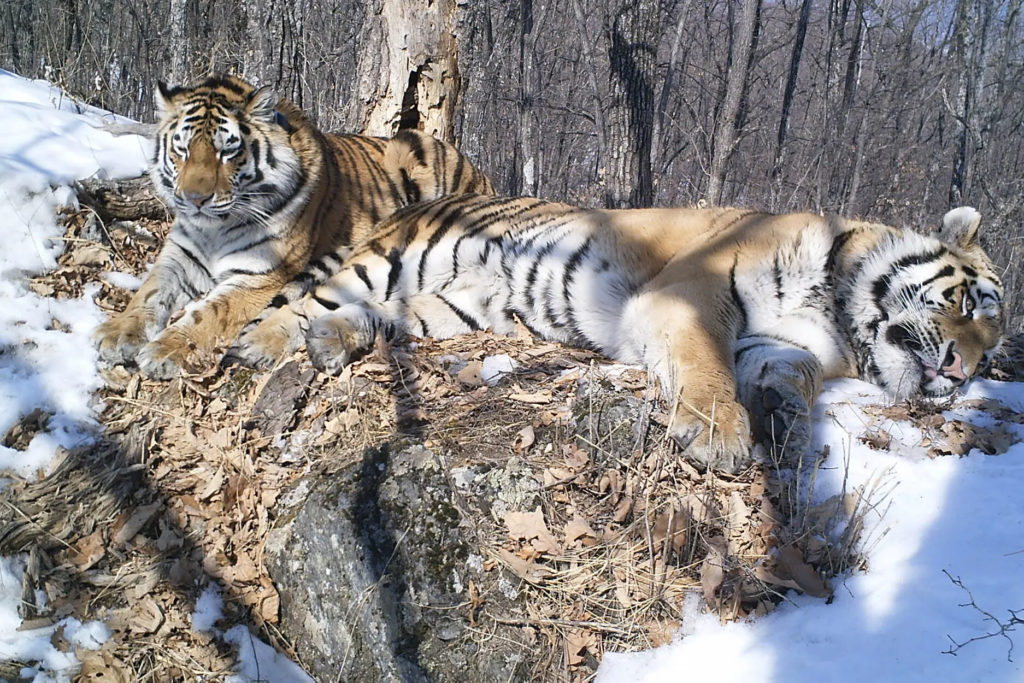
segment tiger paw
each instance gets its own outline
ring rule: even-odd
[[[373,342],[373,337],[368,339],[364,331],[345,316],[334,313],[319,318],[311,322],[306,334],[306,345],[311,361],[316,368],[328,374],[335,375],[340,373],[347,365],[356,360],[369,349]]]
[[[181,375],[185,360],[190,351],[187,341],[169,330],[167,330],[142,348],[136,357],[136,361],[142,374],[152,379],[159,379],[163,380],[172,379]]]
[[[135,361],[139,351],[148,341],[145,329],[145,321],[140,316],[124,313],[99,325],[93,334],[93,342],[98,351],[100,359],[113,364],[125,364]]]
[[[717,403],[714,412],[714,425],[713,430],[705,419],[680,406],[670,426],[670,434],[683,451],[684,456],[699,467],[727,474],[738,474],[751,463],[751,448],[749,423],[745,409],[736,402]],[[708,410],[703,413],[709,417],[713,413]]]
[[[302,325],[306,320],[287,308],[282,308],[243,333],[225,355],[225,362],[239,362],[254,368],[265,369],[272,367],[282,357],[297,350],[304,341]]]
[[[770,461],[776,463],[794,463],[810,449],[812,428],[809,409],[801,393],[794,387],[784,383],[774,385],[756,387],[750,400],[750,412],[754,442],[763,444]]]

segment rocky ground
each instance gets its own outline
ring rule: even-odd
[[[214,634],[191,629],[197,596],[215,582],[226,600],[221,630],[241,623],[297,661],[318,680],[590,680],[604,652],[651,647],[669,640],[686,612],[709,608],[728,621],[770,612],[790,588],[829,600],[833,577],[856,566],[860,514],[873,492],[853,490],[811,506],[817,453],[792,468],[756,466],[734,479],[700,473],[686,463],[664,435],[668,417],[656,389],[641,370],[611,364],[594,354],[535,340],[524,329],[512,339],[482,332],[446,341],[412,339],[400,346],[382,346],[335,379],[315,372],[301,351],[269,372],[217,367],[216,358],[195,358],[194,373],[173,382],[151,382],[123,367],[105,371],[108,386],[97,395],[97,443],[68,451],[45,479],[16,481],[0,495],[0,554],[29,553],[24,612],[28,625],[50,624],[65,616],[105,620],[115,635],[99,652],[83,652],[82,680],[220,680],[231,673],[233,649]],[[54,297],[80,296],[94,282],[99,305],[115,314],[131,297],[110,270],[143,275],[169,225],[158,216],[127,221],[85,209],[66,216],[70,246],[59,269],[33,282],[35,292]],[[935,406],[882,406],[927,428],[935,457],[999,445],[1009,434],[936,419]],[[37,412],[3,436],[5,445],[27,444],[48,418]],[[1019,378],[1024,356],[1015,345],[995,372]],[[862,438],[884,449],[890,437],[866,424]]]

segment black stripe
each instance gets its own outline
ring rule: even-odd
[[[374,289],[368,274],[367,268],[362,263],[357,263],[352,267],[356,274],[363,282],[371,294]]]
[[[236,248],[229,252],[225,252],[221,257],[226,256],[248,250],[260,245],[274,240],[276,238],[272,235],[266,234],[248,243],[243,246]]]
[[[197,256],[188,249],[175,241],[175,244],[185,256],[195,263],[210,280],[214,279],[207,268],[197,257]]]
[[[576,274],[584,258],[592,246],[592,237],[588,236],[583,243],[570,257],[563,272],[563,282],[562,295],[568,324],[577,338],[585,338],[578,326],[573,310],[570,295],[570,288]]]
[[[776,298],[780,303],[783,299],[782,287],[783,285],[782,271],[780,261],[780,256],[778,251],[776,251],[774,257],[772,271],[776,289]]]
[[[228,270],[221,274],[219,282],[222,282],[227,279],[236,276],[258,276],[267,274],[274,271],[273,267],[263,270],[254,270],[237,268]]]
[[[284,294],[279,293],[274,297],[268,305],[268,308],[278,309],[288,305],[289,302],[287,298]]]
[[[874,303],[880,307],[882,301],[888,293],[892,283],[893,278],[903,270],[918,265],[925,265],[937,260],[947,253],[947,249],[943,246],[935,250],[923,253],[909,255],[893,262],[887,272],[874,281],[872,288]]]
[[[423,317],[418,314],[418,313],[413,312],[421,328],[423,337],[427,337],[431,336],[429,333],[428,327]]]
[[[396,248],[392,248],[388,255],[388,260],[390,267],[384,301],[389,300],[396,287],[402,271],[403,266],[402,257],[402,253]]]
[[[318,295],[314,294],[312,298],[319,304],[325,308],[332,311],[339,308],[339,304],[335,302],[322,298]]]
[[[438,294],[438,298],[444,303],[473,331],[477,331],[482,329],[481,325],[470,315],[453,304],[443,296]]]

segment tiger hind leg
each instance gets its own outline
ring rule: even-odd
[[[809,352],[771,337],[753,336],[740,339],[736,348],[738,398],[748,411],[754,442],[762,444],[770,460],[777,464],[793,465],[809,451],[812,438],[811,410],[821,389],[823,372],[818,359]]]
[[[386,315],[370,306],[359,303],[350,303],[311,321],[305,335],[307,351],[314,366],[327,374],[337,375],[348,365],[364,355],[373,345],[379,332],[392,339],[397,331]]]

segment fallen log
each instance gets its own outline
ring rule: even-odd
[[[111,220],[134,220],[145,219],[162,220],[168,218],[170,214],[153,189],[149,177],[142,177],[120,180],[87,179],[74,182],[74,188],[81,204],[94,210],[104,222]]]

